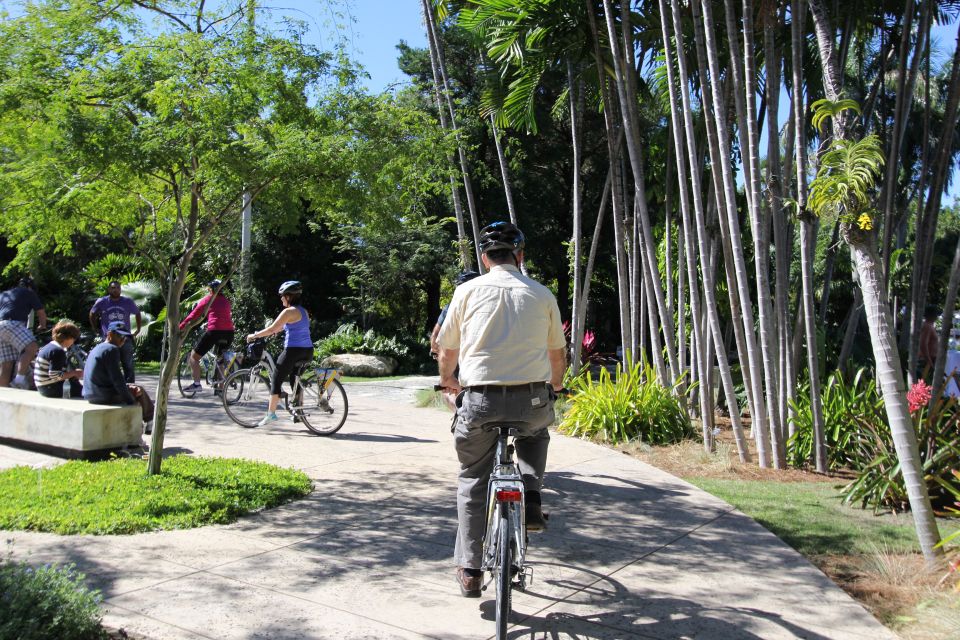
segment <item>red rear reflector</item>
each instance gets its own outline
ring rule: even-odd
[[[517,490],[498,490],[496,493],[496,498],[498,502],[521,502],[522,492]]]

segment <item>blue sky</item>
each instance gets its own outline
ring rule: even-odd
[[[285,15],[307,21],[317,45],[328,47],[340,40],[346,43],[348,53],[367,70],[371,77],[367,84],[371,91],[378,92],[406,79],[397,66],[397,45],[402,39],[414,46],[426,47],[426,39],[422,18],[420,0],[267,0],[263,6],[273,8],[274,17]]]

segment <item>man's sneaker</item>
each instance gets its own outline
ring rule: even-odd
[[[14,379],[10,381],[10,387],[25,390],[29,390],[30,386],[29,381],[25,378],[21,380]]]
[[[456,571],[457,580],[461,593],[465,597],[476,598],[481,596],[482,578],[482,571],[475,569],[470,569],[458,567]]]
[[[202,385],[198,382],[194,382],[189,385],[182,390],[185,392],[192,392],[196,393],[202,390]]]
[[[258,422],[257,426],[264,426],[277,421],[278,419],[276,412],[269,412]]]

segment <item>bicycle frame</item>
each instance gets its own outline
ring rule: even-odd
[[[526,542],[525,506],[525,489],[519,467],[514,457],[514,445],[509,439],[516,435],[516,430],[506,425],[493,426],[499,431],[493,470],[488,483],[487,506],[487,526],[483,546],[482,569],[490,572],[492,581],[500,556],[499,549],[500,539],[499,530],[505,520],[510,530],[509,541],[514,548],[513,559],[520,590],[526,589],[528,578],[532,581],[532,568],[525,566]]]

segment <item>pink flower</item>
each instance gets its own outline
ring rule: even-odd
[[[907,394],[910,413],[915,413],[928,404],[930,400],[932,392],[932,387],[928,385],[922,380],[918,380],[911,388]]]

